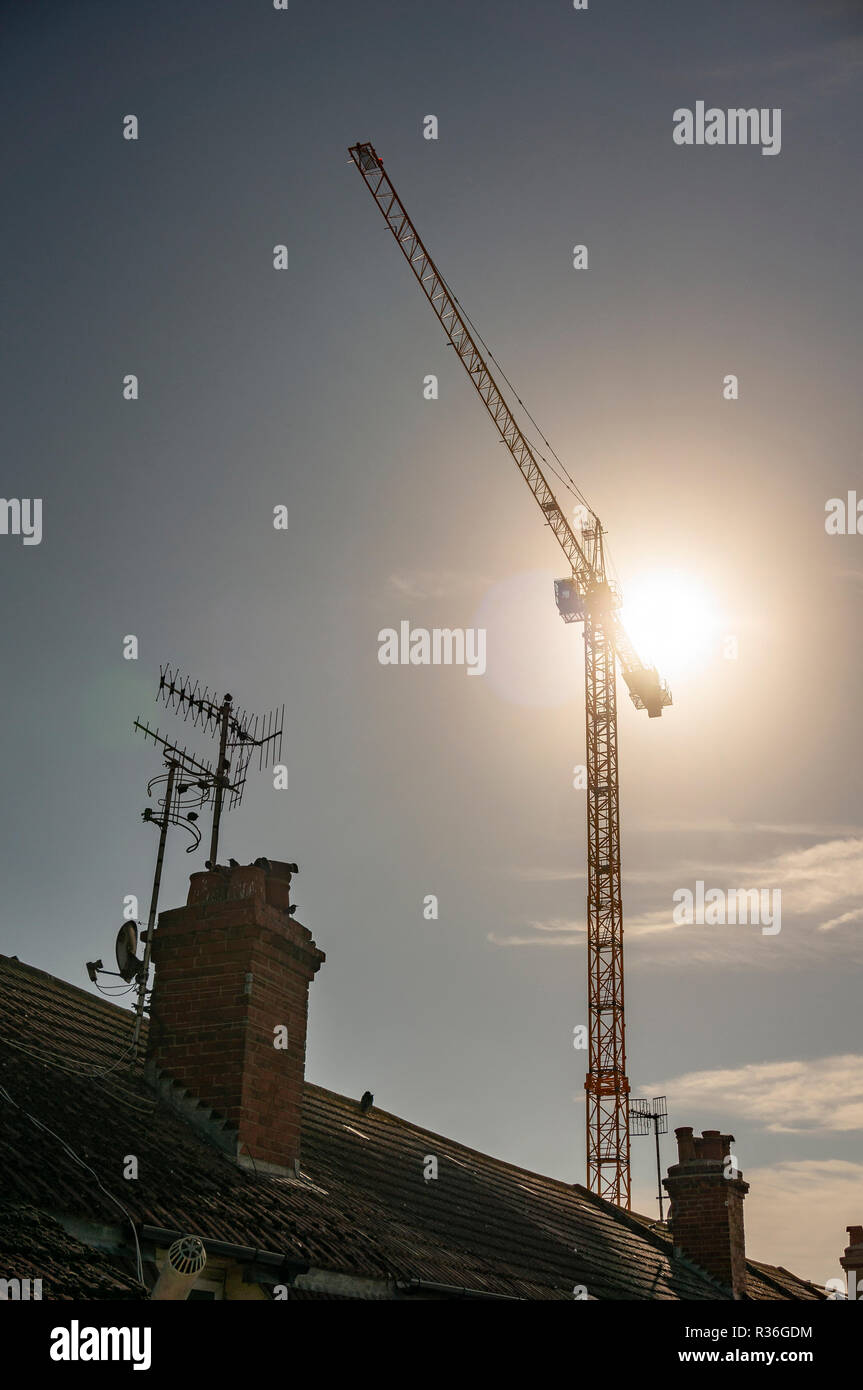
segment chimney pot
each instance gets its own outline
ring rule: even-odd
[[[853,1225],[846,1228],[849,1238],[849,1243],[840,1259],[840,1264],[846,1275],[849,1299],[858,1302],[863,1301],[863,1226]]]
[[[707,1129],[699,1138],[689,1126],[675,1129],[678,1145],[678,1163],[670,1168],[664,1183],[671,1200],[671,1217],[674,1246],[713,1277],[731,1289],[734,1298],[744,1298],[746,1290],[746,1266],[743,1217],[743,1200],[749,1189],[739,1172],[729,1169],[724,1160],[729,1156],[733,1136]]]
[[[679,1127],[675,1129],[675,1134],[678,1146],[678,1159],[680,1163],[687,1161],[695,1157],[695,1149],[693,1139],[693,1131],[692,1127]]]
[[[723,1150],[723,1137],[719,1130],[705,1130],[700,1140],[695,1139],[696,1151],[699,1157],[704,1159],[721,1161],[728,1151],[727,1147]]]

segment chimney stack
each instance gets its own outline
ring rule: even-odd
[[[261,859],[255,864],[192,874],[187,906],[161,913],[152,944],[155,969],[146,1063],[147,1075],[176,1107],[242,1165],[280,1174],[295,1172],[300,1159],[301,1120],[309,985],[325,956],[313,942],[310,932],[289,914],[291,873],[297,866]]]
[[[846,1274],[847,1286],[847,1292],[849,1300],[863,1302],[863,1225],[846,1227],[849,1238],[849,1244],[845,1250],[844,1255],[840,1260],[840,1264]]]
[[[733,1136],[705,1130],[702,1137],[695,1136],[691,1127],[675,1129],[678,1146],[678,1163],[670,1168],[664,1183],[671,1201],[671,1222],[674,1248],[730,1290],[735,1300],[744,1297],[746,1292],[746,1268],[743,1211],[743,1200],[749,1188],[730,1158]]]

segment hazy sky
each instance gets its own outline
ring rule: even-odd
[[[42,544],[0,535],[3,605],[2,950],[81,985],[86,958],[110,956],[125,893],[148,901],[156,837],[139,819],[159,756],[130,729],[139,713],[180,730],[153,701],[160,661],[172,661],[254,709],[286,701],[288,791],[258,775],[225,825],[222,856],[296,858],[298,914],[329,958],[312,987],[307,1074],[317,1083],[357,1096],[480,1149],[570,1181],[584,1181],[583,1054],[572,1050],[573,1027],[586,1021],[584,794],[571,785],[585,751],[581,636],[557,617],[551,581],[566,565],[347,155],[349,143],[372,140],[436,260],[606,526],[624,594],[668,625],[650,576],[670,576],[700,625],[695,645],[668,640],[674,707],[650,722],[619,691],[629,1071],[635,1094],[668,1093],[670,1124],[731,1130],[751,1191],[746,1208],[749,1253],[817,1279],[836,1277],[847,1224],[863,1220],[861,982],[863,835],[859,768],[863,536],[825,534],[825,503],[859,488],[860,163],[863,5],[847,3],[592,0],[584,13],[566,3],[292,3],[30,2],[3,6],[4,322],[3,493],[43,499]],[[485,627],[489,670],[379,665],[377,632],[404,619],[422,627]],[[782,889],[782,929],[672,925],[672,893],[695,885]],[[673,112],[697,104],[781,109],[781,148],[675,145]],[[188,874],[204,864],[171,838],[162,906],[184,901]],[[635,1206],[655,1211],[652,1143],[634,1140]],[[274,244],[289,246],[289,270],[273,270]],[[140,399],[123,400],[125,374],[139,376]],[[276,505],[289,506],[289,531],[273,530]],[[123,660],[125,635],[139,637],[139,660]],[[573,269],[572,246],[584,243],[590,269]],[[439,400],[423,399],[423,378],[439,376]],[[439,921],[424,920],[426,894],[440,899]],[[726,375],[739,377],[739,400],[722,398]],[[139,117],[138,141],[122,138],[128,113]],[[438,140],[423,139],[425,115],[438,116]]]

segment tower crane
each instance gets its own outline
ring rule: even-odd
[[[587,904],[589,1031],[588,1071],[585,1079],[587,1188],[623,1208],[630,1208],[629,1085],[626,1068],[616,682],[617,662],[634,705],[654,719],[672,700],[656,669],[643,665],[624,629],[619,614],[622,597],[607,572],[603,526],[589,508],[577,535],[558,502],[541,467],[541,456],[523,433],[492,371],[462,310],[430,256],[371,143],[350,146],[349,153],[490,416],[569,562],[571,576],[555,582],[555,600],[564,622],[583,622],[585,657],[588,885]]]

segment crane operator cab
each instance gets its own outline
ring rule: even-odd
[[[599,580],[592,584],[588,593],[582,592],[575,577],[571,576],[567,578],[555,581],[555,600],[561,616],[565,622],[573,622],[583,620],[589,610],[595,621],[603,619],[608,613],[620,607],[620,595],[615,586],[606,580]]]
[[[577,588],[574,578],[570,577],[554,581],[555,595],[555,600],[561,616],[565,622],[569,623],[583,620],[585,615],[584,597]]]

